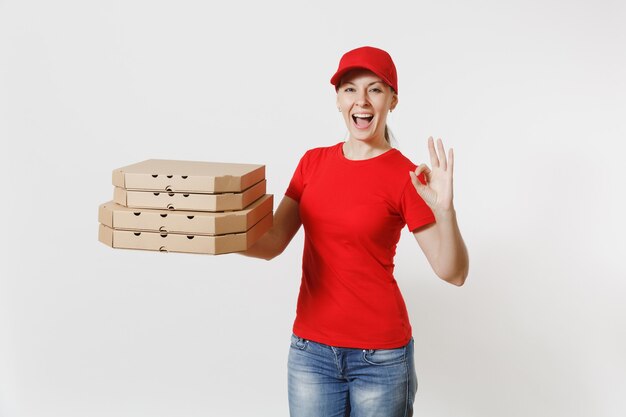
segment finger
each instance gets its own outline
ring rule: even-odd
[[[434,141],[434,140],[431,135],[428,139],[428,146],[430,157],[431,162],[431,166],[434,168],[439,167],[439,160],[437,154],[435,150]]]
[[[448,163],[450,175],[453,176],[454,166],[454,155],[453,148],[450,148],[449,151]]]
[[[439,137],[437,141],[437,146],[438,152],[440,156],[440,166],[444,171],[447,170],[447,164],[446,153],[442,141]]]
[[[425,164],[421,164],[416,168],[415,173],[415,175],[419,177],[419,174],[420,176],[423,172],[425,174],[424,177],[427,183],[430,176],[431,171],[429,167]]]
[[[417,167],[416,168],[415,172],[418,176],[420,172],[429,172],[431,171],[427,164],[423,164],[425,163],[421,164]]]

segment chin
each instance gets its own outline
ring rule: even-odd
[[[371,131],[351,131],[350,134],[351,138],[352,138],[359,141],[368,142],[373,140],[376,136],[375,132]]]

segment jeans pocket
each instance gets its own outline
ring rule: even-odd
[[[403,347],[392,349],[367,349],[363,351],[363,360],[369,364],[374,365],[378,365],[382,366],[387,365],[392,365],[402,363],[406,360],[406,346]]]
[[[308,340],[302,338],[292,333],[291,338],[291,346],[292,348],[296,348],[300,350],[305,350],[308,345]]]

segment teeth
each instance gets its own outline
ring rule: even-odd
[[[373,115],[371,114],[355,114],[352,116],[360,118],[366,118],[373,117]]]

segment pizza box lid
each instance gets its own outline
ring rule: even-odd
[[[218,162],[191,161],[160,159],[149,159],[144,161],[113,170],[112,175],[112,182],[114,186],[130,190],[164,191],[206,193],[231,192],[240,192],[265,179],[265,165]]]
[[[203,211],[212,211],[210,212],[222,211],[243,210],[266,193],[266,180],[263,180],[243,191],[238,193],[227,193],[209,194],[178,192],[168,191],[164,192],[158,191],[137,191],[129,190],[119,187],[114,187],[114,196],[113,200],[120,205],[131,208]]]
[[[110,228],[137,231],[148,231],[176,233],[184,233],[210,235],[245,232],[269,213],[273,212],[273,195],[266,194],[245,209],[237,211],[219,212],[149,209],[139,209],[124,207],[112,201],[101,204],[98,211],[98,221]]]
[[[246,232],[211,236],[205,235],[184,234],[161,232],[134,231],[113,229],[99,222],[99,230],[98,237],[99,241],[113,248],[150,250],[155,251],[206,254],[221,254],[233,252],[244,251],[249,248],[270,229],[273,223],[273,216],[270,212]]]

